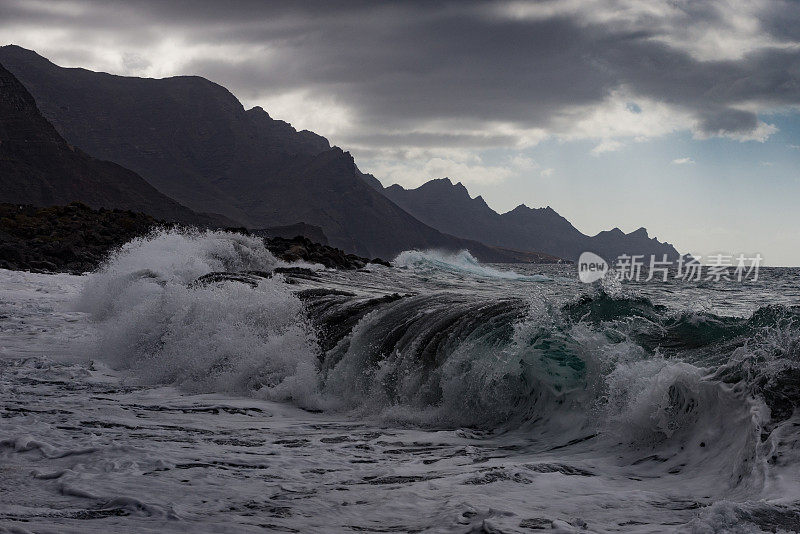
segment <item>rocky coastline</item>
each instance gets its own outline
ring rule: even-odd
[[[93,209],[77,201],[65,206],[40,207],[4,203],[0,205],[0,268],[36,272],[64,272],[80,274],[96,269],[114,249],[133,239],[147,234],[156,228],[174,225],[142,213],[117,209]],[[263,237],[266,246],[277,258],[289,262],[302,261],[321,264],[325,267],[346,270],[361,269],[371,262],[389,266],[385,260],[363,258],[324,244],[317,243],[304,236],[289,237]],[[229,228],[227,230],[250,234],[245,228]]]

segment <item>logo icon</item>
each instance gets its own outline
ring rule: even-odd
[[[602,279],[608,271],[609,267],[607,263],[603,258],[592,252],[583,252],[578,259],[578,273],[580,281],[587,284]]]

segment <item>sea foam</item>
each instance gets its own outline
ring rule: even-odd
[[[481,264],[469,251],[463,250],[456,253],[433,250],[424,251],[411,250],[400,253],[392,262],[394,266],[423,272],[430,271],[440,271],[457,275],[466,275],[487,278],[532,281],[548,281],[548,277],[540,275],[523,275],[511,270],[502,270]]]
[[[263,279],[255,289],[232,281],[200,287],[191,286],[192,281],[209,272],[251,270],[270,271],[278,262],[259,239],[232,233],[165,230],[130,242],[110,257],[99,271],[89,276],[79,301],[79,308],[90,313],[98,326],[99,340],[93,351],[95,357],[121,369],[129,369],[147,383],[174,384],[193,392],[225,392],[260,396],[277,400],[292,400],[302,405],[313,404],[317,387],[316,366],[317,362],[316,339],[304,316],[302,305],[279,277]]]

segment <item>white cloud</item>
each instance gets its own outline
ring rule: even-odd
[[[552,176],[555,172],[555,168],[547,168],[545,169],[544,169],[540,172],[540,176],[544,177],[548,177]]]
[[[661,136],[680,130],[690,128],[694,122],[693,117],[688,113],[667,104],[650,99],[638,97],[628,89],[619,89],[611,93],[602,103],[597,105],[576,107],[562,114],[556,124],[556,133],[569,140],[585,138],[616,139],[629,137],[650,138]],[[631,105],[632,101],[636,105],[635,110]]]
[[[359,163],[363,170],[380,177],[385,184],[397,183],[405,187],[416,187],[432,179],[448,177],[455,182],[463,182],[467,184],[490,184],[502,182],[513,176],[528,173],[540,168],[539,164],[529,157],[519,154],[509,158],[504,164],[495,165],[485,164],[480,157],[468,151],[469,157],[465,159],[456,153],[451,153],[452,158],[442,154],[432,156],[428,153],[417,153],[415,157],[405,159],[401,161],[394,159],[386,159],[366,160]]]
[[[612,139],[606,139],[602,141],[591,150],[591,154],[597,156],[603,153],[608,152],[616,151],[620,149],[624,146],[623,142]]]
[[[250,100],[247,104],[260,105],[274,118],[287,121],[299,130],[306,129],[326,137],[335,136],[351,130],[353,126],[352,120],[354,112],[333,99],[311,94],[304,90],[298,90],[271,96],[265,96]]]
[[[761,14],[768,12],[773,6],[770,0],[721,0],[710,9],[715,13],[716,17],[711,24],[704,25],[692,24],[672,24],[664,32],[662,37],[656,38],[672,47],[684,50],[700,61],[713,61],[738,60],[750,53],[765,49],[798,49],[798,43],[788,40],[782,41],[764,31],[759,19]],[[691,18],[691,11],[683,15]]]
[[[510,159],[510,163],[511,167],[519,171],[533,170],[539,167],[539,165],[536,161],[529,157],[525,156],[521,154],[518,154]]]
[[[693,129],[697,120],[689,113],[679,108],[647,98],[637,97],[631,90],[622,88],[612,92],[602,104],[589,106],[577,106],[562,112],[553,125],[553,135],[561,140],[568,141],[591,139],[597,140],[598,144],[591,150],[591,154],[596,155],[621,149],[629,142],[643,142],[679,131]]]
[[[681,158],[673,159],[672,164],[679,165],[690,165],[695,163],[695,162],[692,158],[688,157],[685,157]]]
[[[511,169],[506,167],[479,165],[465,163],[443,158],[433,158],[426,161],[411,161],[400,163],[391,161],[365,162],[363,166],[365,170],[375,175],[380,176],[383,182],[389,184],[396,183],[406,187],[416,187],[434,178],[451,178],[454,182],[477,183],[483,184],[500,182],[508,178],[513,174]]]
[[[781,40],[765,32],[759,19],[762,14],[767,13],[776,6],[773,0],[722,0],[694,3],[690,0],[678,0],[671,2],[660,0],[563,0],[556,2],[530,2],[512,1],[498,4],[495,11],[498,15],[515,20],[545,20],[555,17],[575,17],[587,24],[599,24],[620,29],[636,30],[645,27],[650,28],[650,39],[687,52],[700,61],[714,61],[737,60],[752,52],[768,48],[779,49],[796,49],[799,43],[789,40]]]
[[[779,129],[762,121],[748,133],[702,131],[700,120],[706,104],[758,114],[775,108],[769,83],[760,90],[744,90],[741,96],[732,88],[700,85],[692,92],[692,81],[702,78],[689,61],[685,62],[688,98],[680,96],[684,90],[654,91],[649,82],[666,84],[662,79],[636,75],[637,68],[646,74],[661,56],[641,56],[616,78],[626,80],[628,85],[612,88],[599,73],[615,73],[617,57],[626,45],[607,56],[604,49],[588,48],[580,52],[593,60],[582,69],[566,67],[570,62],[545,61],[559,65],[551,74],[567,81],[545,85],[554,101],[538,100],[523,91],[502,91],[512,100],[522,98],[527,107],[544,110],[538,114],[448,113],[413,116],[386,114],[392,121],[383,122],[369,115],[370,107],[348,95],[374,96],[369,88],[359,92],[361,85],[389,90],[407,77],[401,72],[369,71],[348,76],[341,67],[370,60],[377,50],[360,55],[367,43],[384,43],[383,26],[376,26],[379,40],[357,39],[352,50],[348,39],[339,40],[351,22],[350,14],[305,17],[303,9],[282,19],[266,8],[266,17],[242,21],[221,10],[213,20],[157,18],[157,12],[122,6],[91,6],[77,2],[18,1],[19,5],[59,19],[63,24],[39,22],[27,15],[0,25],[5,40],[33,48],[63,66],[78,66],[115,73],[156,77],[201,73],[229,88],[248,106],[262,105],[273,117],[319,133],[355,154],[361,165],[384,179],[416,184],[439,174],[477,183],[492,183],[526,171],[548,176],[533,160],[487,165],[474,154],[487,148],[526,149],[547,140],[593,142],[591,154],[596,156],[678,132],[692,132],[695,138],[723,137],[735,140],[763,142]],[[505,1],[476,8],[464,7],[466,17],[474,9],[495,19],[549,21],[570,20],[591,42],[604,36],[646,36],[624,41],[632,45],[645,38],[659,43],[658,49],[686,52],[700,62],[741,60],[751,54],[769,49],[800,50],[800,44],[767,32],[768,17],[778,10],[771,0],[722,0],[709,4],[680,0],[562,0],[539,2]],[[370,10],[388,29],[398,20],[409,27],[451,10],[420,10],[419,19],[382,20],[383,10]],[[558,98],[569,86],[585,83],[590,97],[572,100]],[[398,50],[437,62],[430,49],[408,45]],[[435,95],[402,94],[388,103],[408,100],[437,102]],[[447,53],[445,67],[447,84],[466,79],[449,77],[450,62],[460,59]],[[370,68],[391,66],[399,56],[386,53],[387,60],[376,61]],[[741,67],[748,79],[761,80],[743,60]],[[653,53],[651,44],[630,51]],[[589,74],[596,69],[599,82],[592,86]],[[459,100],[458,92],[446,91],[446,99]],[[82,24],[106,18],[109,24]],[[316,64],[318,56],[335,62]],[[215,62],[227,68],[214,70]],[[701,72],[712,66],[702,63]],[[496,84],[509,82],[501,77]]]

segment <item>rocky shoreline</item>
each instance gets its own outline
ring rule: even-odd
[[[78,201],[65,206],[40,207],[0,203],[0,268],[38,272],[58,272],[83,273],[96,269],[111,251],[133,239],[147,234],[156,228],[173,225],[144,214],[126,210],[92,209]],[[361,269],[369,263],[390,264],[378,258],[371,260],[347,253],[339,249],[315,242],[303,236],[290,237],[263,237],[266,247],[278,258],[288,262],[299,261],[322,264],[326,267],[346,270]],[[250,233],[245,228],[228,228],[230,232]]]
[[[37,207],[28,205],[0,204],[0,268],[38,272],[60,272],[81,273],[95,269],[113,249],[136,237],[146,234],[161,223],[149,215],[116,209],[112,210],[104,209],[95,210],[81,203],[75,202],[65,206]]]
[[[314,242],[302,235],[289,239],[281,237],[265,238],[266,247],[277,257],[287,262],[304,261],[311,263],[319,263],[327,267],[345,270],[360,269],[370,263],[391,266],[389,262],[379,258],[369,259],[352,254],[346,253],[340,249]]]

